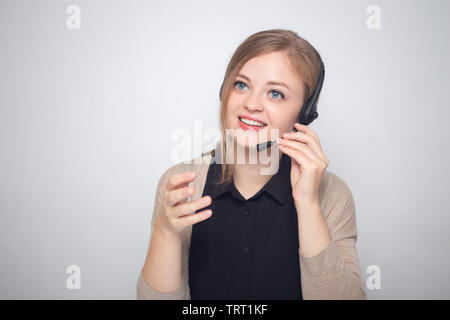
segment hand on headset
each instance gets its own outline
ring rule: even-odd
[[[297,207],[300,206],[319,205],[319,201],[318,196],[320,184],[324,173],[329,163],[328,159],[322,150],[318,136],[313,130],[305,125],[296,123],[295,128],[299,131],[286,133],[281,137],[277,139],[280,151],[291,157],[291,174],[290,172],[293,198]]]

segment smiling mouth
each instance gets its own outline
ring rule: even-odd
[[[267,126],[267,124],[261,122],[248,119],[244,118],[238,117],[239,121],[244,124],[251,127],[261,128]]]

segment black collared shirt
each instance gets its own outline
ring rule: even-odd
[[[291,158],[283,153],[280,163],[279,169],[257,193],[247,200],[241,195],[233,183],[222,185],[215,184],[221,173],[221,165],[214,162],[210,163],[203,194],[212,196],[212,205],[197,211],[212,209],[213,213],[211,217],[192,226],[192,232],[189,256],[189,282],[191,299],[302,299],[300,274],[298,229],[297,214],[294,204],[290,179]]]

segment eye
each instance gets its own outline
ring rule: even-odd
[[[275,90],[272,90],[271,93],[273,92],[277,94],[276,95],[271,97],[274,97],[276,99],[280,99],[277,97],[281,96],[282,99],[285,99],[284,95],[280,92]]]
[[[234,86],[242,84],[244,86],[246,86],[246,84],[241,81],[236,81],[234,84]],[[242,86],[241,88],[243,89]]]
[[[271,94],[273,91],[275,94],[275,96],[272,96],[273,98],[277,100],[281,97],[281,99],[285,99],[285,96],[280,92],[276,90],[271,90]],[[245,86],[246,88],[246,84],[244,82],[240,81],[238,81],[234,82],[234,84],[235,88],[238,84],[238,89],[240,90],[244,89]]]

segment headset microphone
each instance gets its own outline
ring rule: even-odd
[[[324,79],[325,74],[325,70],[323,62],[319,55],[320,65],[320,72],[318,80],[315,88],[313,93],[309,99],[305,102],[301,109],[301,111],[296,121],[304,125],[308,125],[318,117],[317,106],[318,100],[322,87]],[[257,148],[258,152],[262,151],[276,143],[276,141],[268,141],[263,143],[257,144]],[[221,95],[223,84],[220,89],[219,97],[220,99]],[[294,126],[293,131],[298,131]]]

